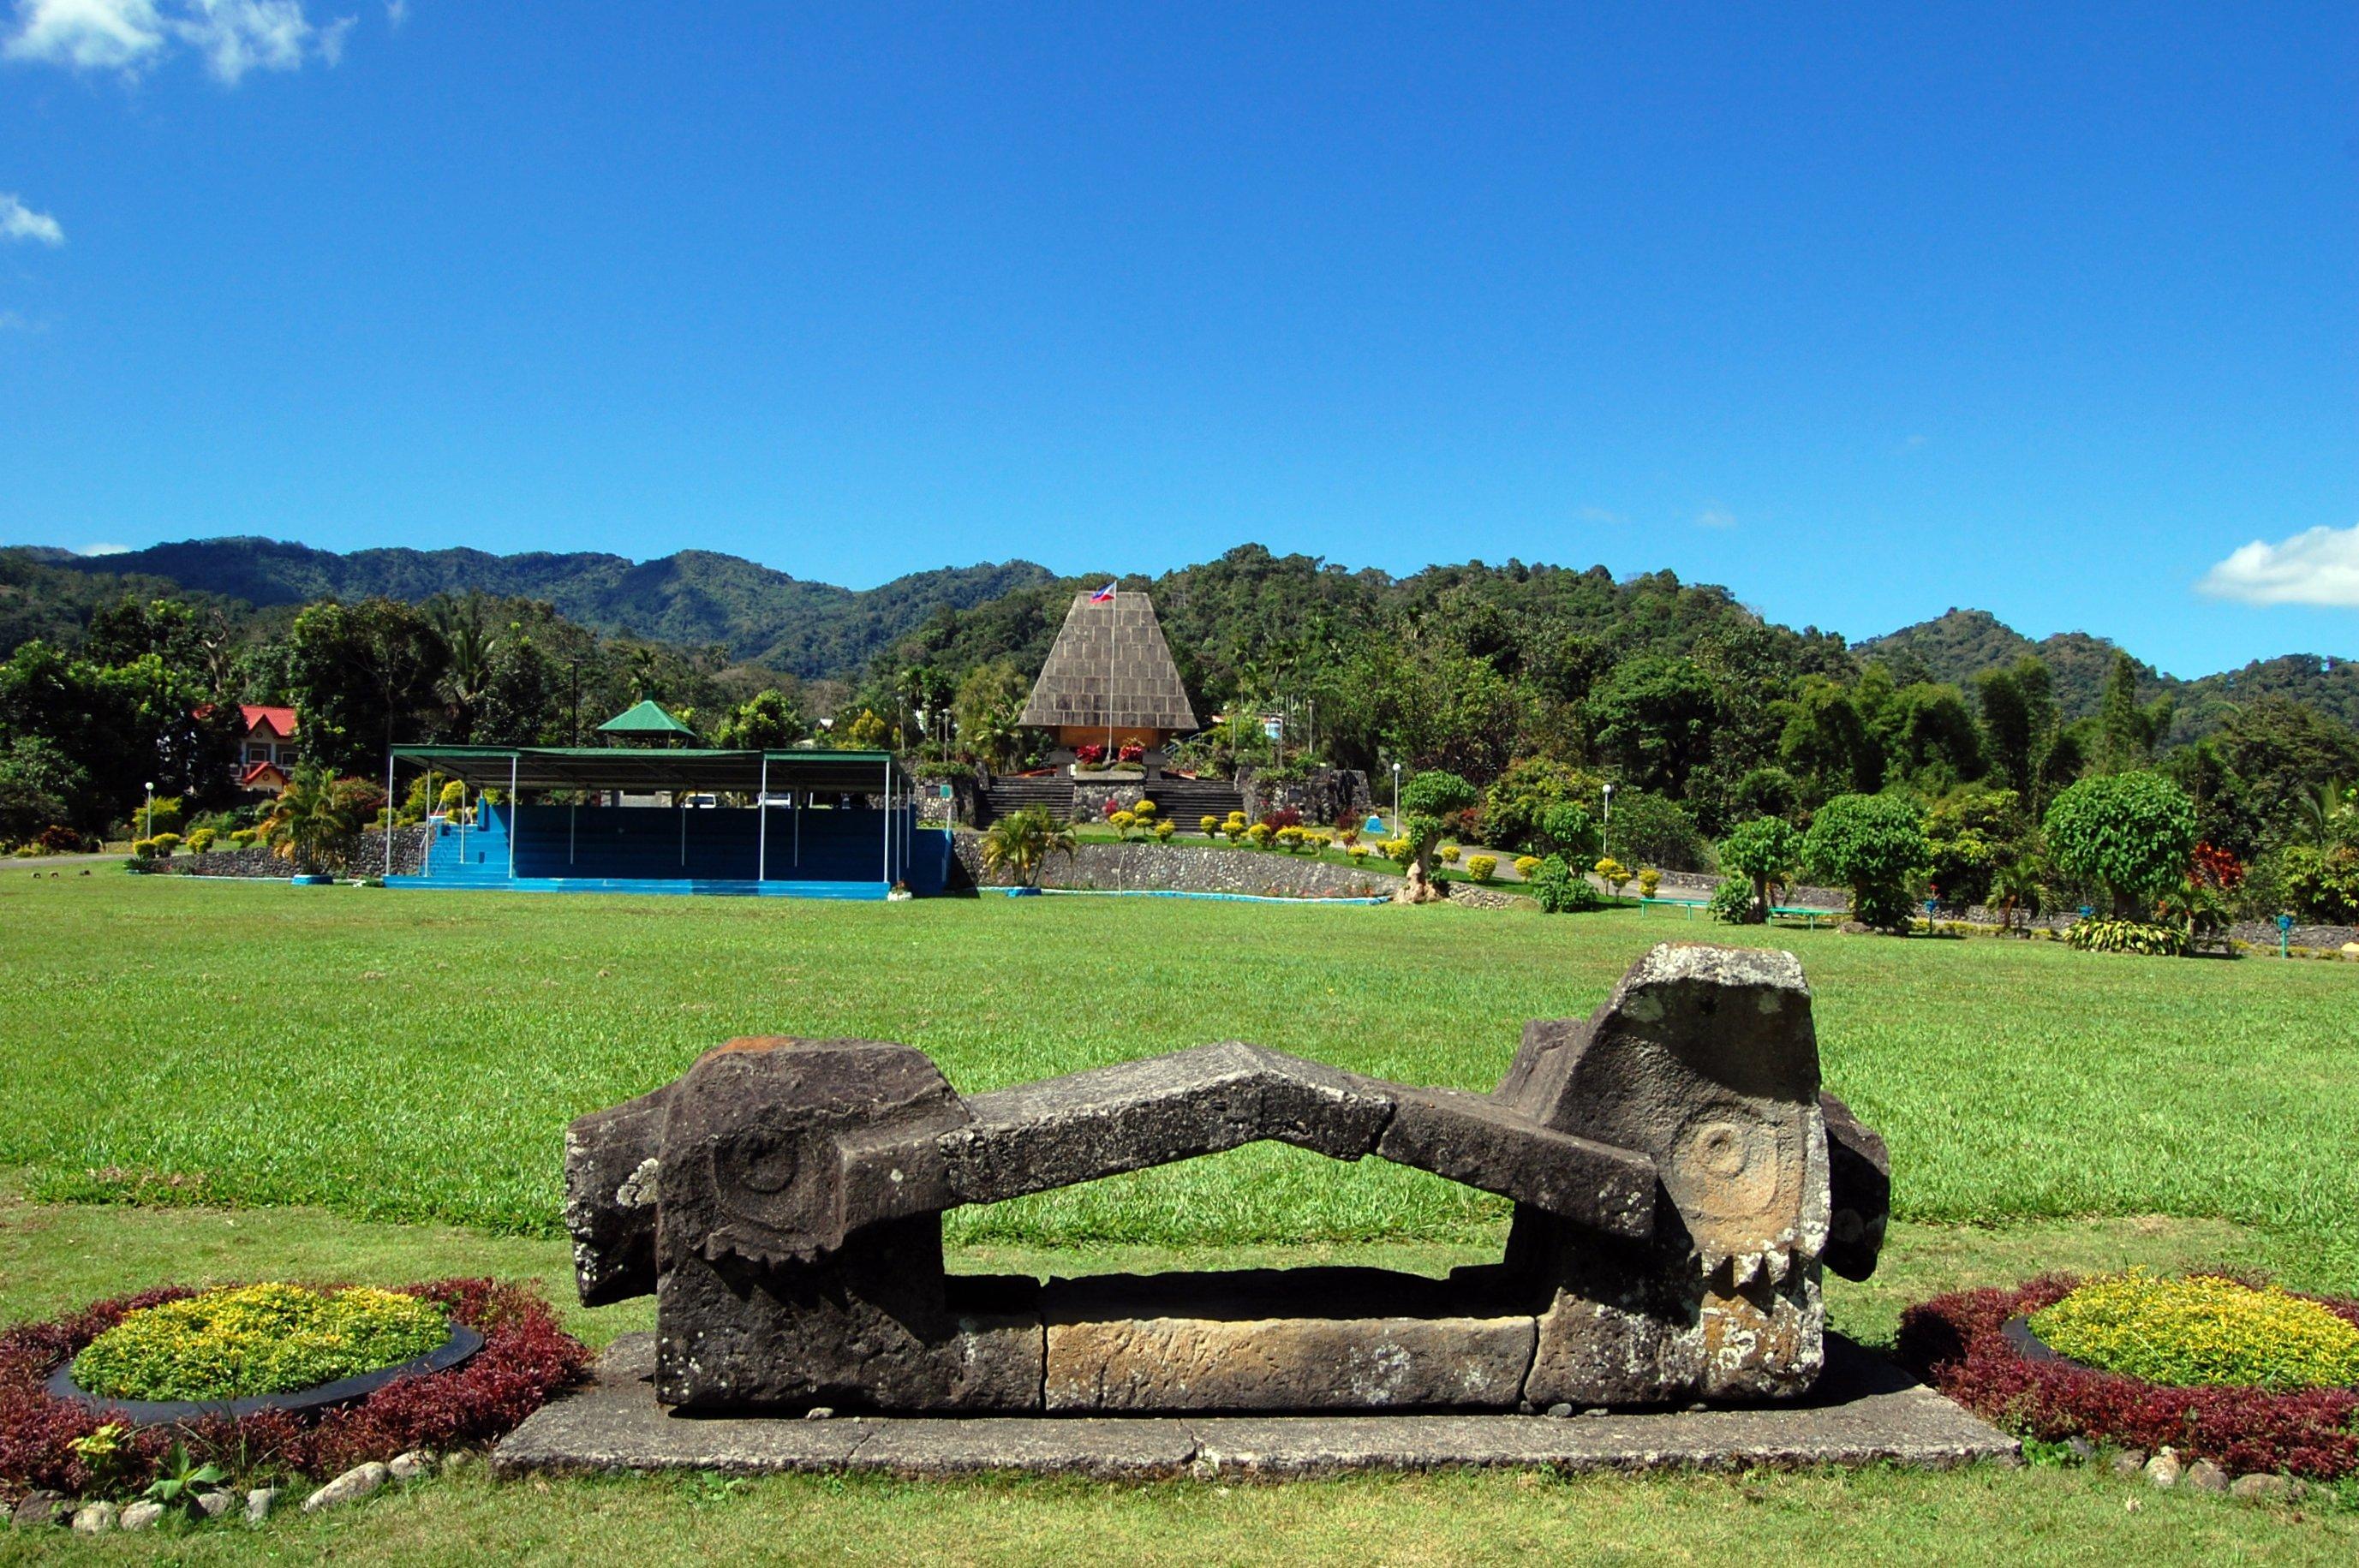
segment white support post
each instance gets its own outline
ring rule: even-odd
[[[419,871],[421,875],[430,876],[431,853],[435,838],[434,816],[435,813],[435,800],[433,771],[429,764],[426,775],[424,840]]]
[[[394,779],[395,775],[395,764],[392,752],[389,747],[387,760],[384,835],[385,840],[384,876],[389,877],[392,873],[395,825]]]
[[[891,791],[892,763],[888,753],[884,765],[884,780],[881,797],[884,804],[883,870],[885,881],[888,888],[892,881],[891,852]]]
[[[767,775],[768,761],[765,752],[761,766],[759,791],[757,796],[757,883],[766,878],[766,835],[768,803]]]
[[[512,882],[516,875],[516,853],[519,824],[519,802],[517,789],[519,757],[512,752],[511,762],[511,788],[506,803],[510,815],[507,827],[508,854],[507,876]]]

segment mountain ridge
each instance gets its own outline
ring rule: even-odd
[[[544,600],[568,619],[607,634],[633,635],[690,647],[725,644],[734,658],[810,678],[842,676],[919,625],[942,607],[962,610],[1052,579],[1046,568],[1020,560],[912,573],[866,590],[804,580],[735,556],[690,549],[639,562],[603,552],[529,552],[503,556],[462,546],[427,551],[396,546],[344,553],[253,535],[167,543],[130,552],[59,559],[55,551],[40,551],[41,562],[92,573],[167,579],[186,588],[267,608],[330,597],[353,599],[377,595],[413,602],[470,591]]]
[[[963,611],[1065,579],[1042,565],[1021,559],[906,574],[873,589],[854,589],[800,579],[731,554],[692,549],[640,561],[604,552],[527,552],[504,556],[461,546],[425,551],[399,546],[342,553],[256,535],[227,535],[90,557],[43,546],[11,546],[8,551],[49,567],[179,587],[265,608],[376,594],[413,601],[471,591],[545,600],[569,619],[601,631],[689,646],[726,645],[734,658],[810,678],[849,678],[944,611]],[[1971,686],[1975,676],[2035,653],[2051,667],[2060,708],[2068,719],[2094,713],[2117,646],[2107,639],[2075,631],[2032,640],[1983,610],[1952,607],[1942,615],[1848,644],[1856,658],[1886,661],[1900,676]],[[2291,696],[2359,726],[2359,660],[2291,653],[2198,677],[2172,677],[2132,655],[2142,701],[2174,695],[2182,730],[2208,729],[2219,705],[2265,695]]]

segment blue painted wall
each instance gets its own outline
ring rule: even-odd
[[[756,809],[525,806],[514,814],[516,836],[513,874],[517,878],[670,881],[754,881],[761,865],[759,816]],[[886,881],[886,814],[873,809],[806,809],[769,806],[766,880],[774,881]],[[509,807],[487,806],[463,832],[455,825],[440,824],[431,847],[428,877],[504,881],[509,876]],[[894,811],[893,872],[919,893],[939,893],[947,882],[952,857],[947,830],[914,827],[905,808]]]

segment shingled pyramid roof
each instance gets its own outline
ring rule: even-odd
[[[1120,591],[1106,602],[1093,602],[1087,593],[1077,594],[1020,718],[1023,725],[1049,727],[1123,725],[1190,733],[1199,727],[1147,594]]]

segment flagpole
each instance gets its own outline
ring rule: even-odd
[[[1114,735],[1114,700],[1115,650],[1115,630],[1117,590],[1110,584],[1107,598],[1109,612],[1109,660],[1105,696],[1107,709],[1107,729],[1106,762],[1111,767],[1115,761],[1115,748]]]

